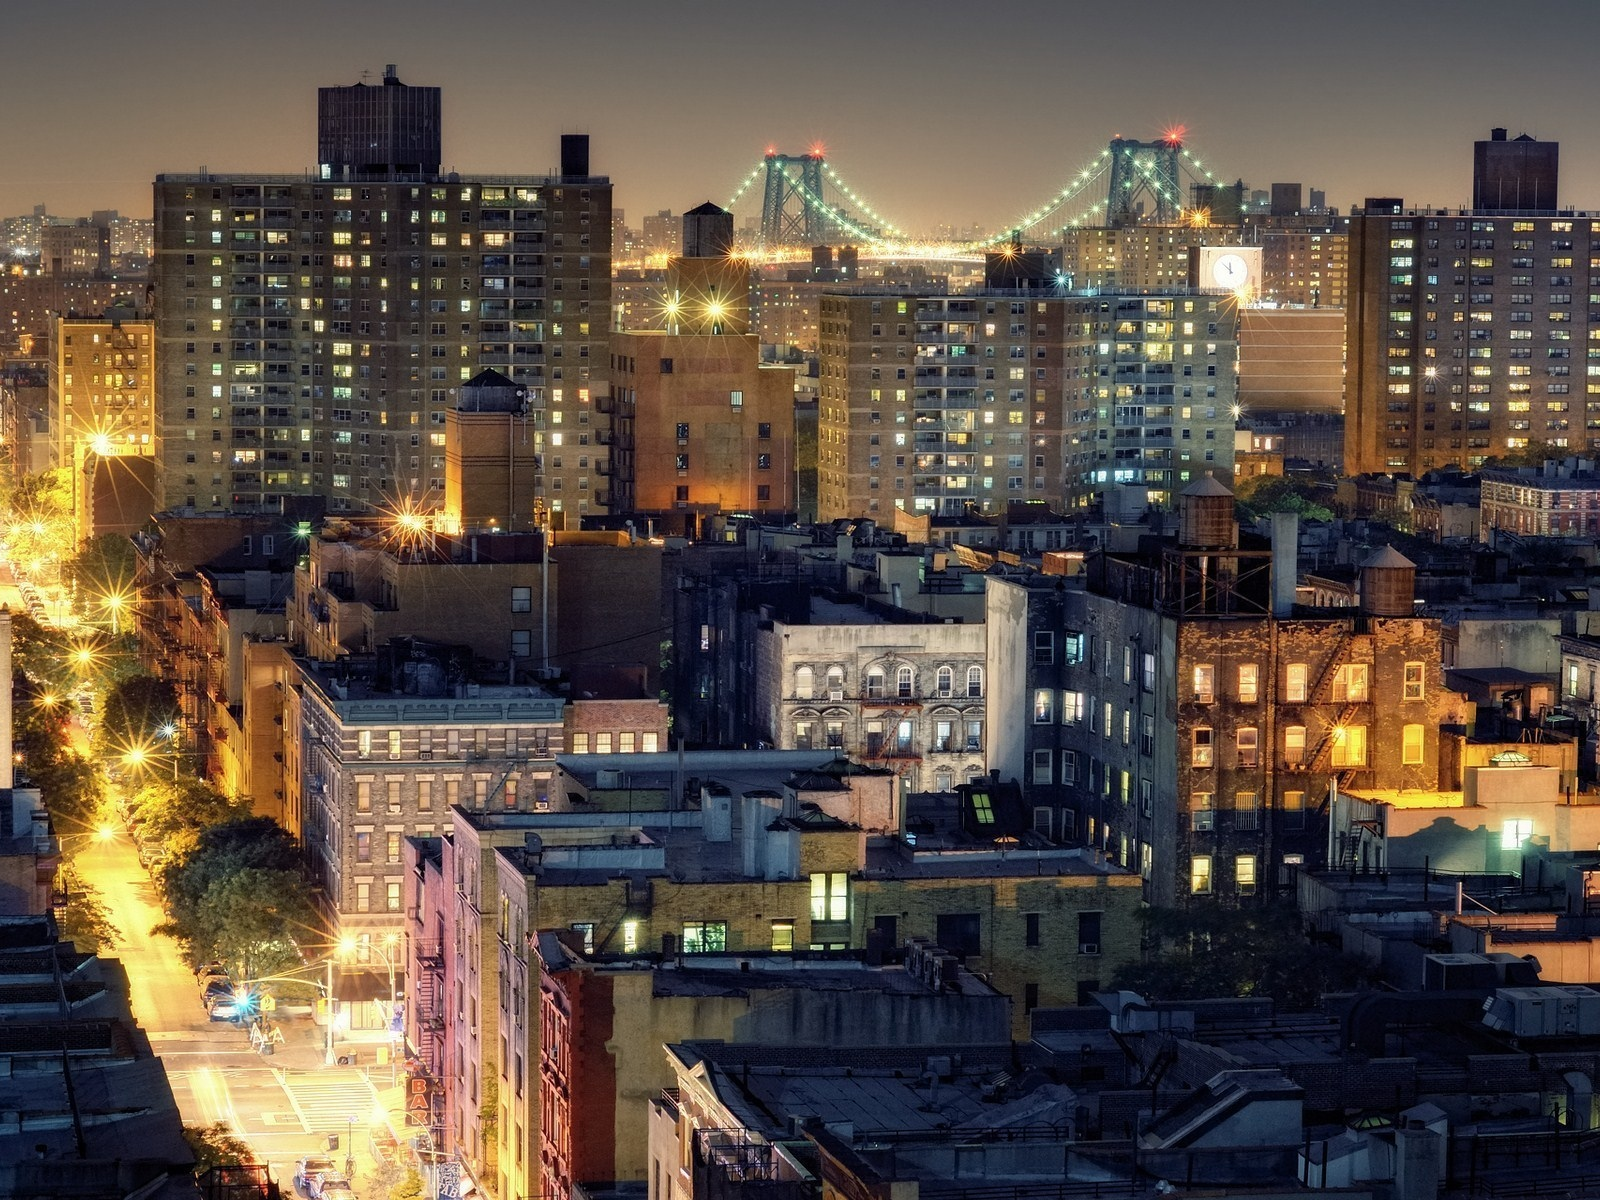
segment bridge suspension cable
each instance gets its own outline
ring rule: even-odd
[[[1156,142],[1114,140],[1067,181],[1066,185],[1016,222],[988,236],[945,248],[949,251],[969,253],[985,250],[1021,232],[1034,230],[1089,194],[1092,186],[1111,177],[1106,195],[1085,206],[1043,234],[1051,237],[1125,210],[1142,190],[1154,197],[1158,212],[1175,218],[1187,208],[1184,183],[1217,185],[1218,178],[1192,149],[1178,140],[1181,130]],[[874,249],[907,249],[912,237],[884,216],[845,180],[818,150],[805,157],[807,172],[798,179],[785,158],[772,151],[739,180],[725,207],[733,208],[759,180],[776,172],[792,193],[821,223]],[[845,203],[831,204],[821,189],[825,180]]]

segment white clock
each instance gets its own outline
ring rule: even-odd
[[[1249,277],[1249,269],[1247,261],[1239,254],[1229,253],[1218,256],[1213,262],[1212,267],[1213,278],[1218,286],[1233,289],[1241,288],[1247,284]]]

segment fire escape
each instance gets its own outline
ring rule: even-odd
[[[415,1007],[418,1042],[416,1049],[429,1075],[436,1080],[444,1080],[446,1067],[445,1042],[445,1012],[446,996],[443,947],[440,939],[417,942],[415,954],[418,969],[413,1002]],[[435,1123],[440,1116],[435,1112]]]
[[[1304,760],[1304,770],[1313,774],[1329,773],[1341,791],[1350,786],[1358,774],[1369,769],[1364,765],[1343,765],[1328,771],[1334,749],[1358,717],[1362,717],[1370,706],[1371,664],[1357,661],[1353,653],[1354,631],[1346,630],[1331,651],[1314,685],[1307,693],[1307,699],[1324,718],[1325,724],[1316,743],[1309,749]],[[1369,674],[1357,698],[1351,698],[1348,675],[1342,689],[1337,682],[1340,668],[1366,667]],[[1339,705],[1338,715],[1330,721],[1325,716],[1326,706]],[[1370,724],[1362,719],[1363,727]]]

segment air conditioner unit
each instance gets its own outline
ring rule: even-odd
[[[1080,943],[1079,952],[1082,955],[1098,955],[1101,949],[1097,943]]]
[[[829,690],[828,697],[830,701],[842,701],[844,697],[844,694],[842,690]]]
[[[1211,831],[1214,826],[1214,813],[1210,811],[1195,811],[1193,815],[1192,828],[1196,831]]]
[[[418,758],[426,760],[431,760],[433,756],[433,752],[430,750],[420,750],[418,753]]]

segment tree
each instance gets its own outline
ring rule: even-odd
[[[133,795],[131,811],[143,821],[143,837],[155,839],[174,855],[184,855],[197,844],[199,833],[206,828],[249,817],[251,808],[247,801],[223,794],[204,781],[191,777],[172,779],[161,777],[148,780]]]
[[[71,942],[81,952],[96,955],[116,947],[120,941],[120,934],[99,891],[82,878],[73,867],[62,868],[62,882],[68,901],[57,922],[62,940]]]
[[[1228,997],[1272,997],[1285,1011],[1315,1008],[1324,993],[1350,989],[1366,982],[1370,974],[1362,960],[1309,940],[1301,930],[1296,912],[1280,908],[1228,909],[1206,905],[1185,910],[1156,908],[1145,910],[1146,937],[1158,947],[1141,961],[1119,972],[1112,986],[1164,1000]]]
[[[128,538],[119,534],[99,534],[86,539],[76,555],[63,566],[63,574],[93,606],[104,596],[129,594],[134,585],[137,559],[134,545]]]
[[[1509,468],[1542,466],[1546,461],[1560,461],[1569,456],[1567,451],[1546,441],[1530,439],[1527,445],[1519,449],[1513,449],[1485,461],[1484,466]]]
[[[1236,504],[1242,522],[1250,522],[1262,516],[1275,512],[1296,513],[1308,520],[1332,521],[1334,513],[1322,503],[1323,491],[1314,482],[1286,476],[1257,476],[1248,478],[1237,487]]]
[[[136,674],[117,682],[107,690],[100,720],[99,734],[115,752],[120,752],[134,746],[146,746],[154,742],[163,727],[176,724],[179,718],[179,705],[176,690],[169,681],[147,674]]]
[[[397,1183],[390,1187],[388,1192],[389,1200],[420,1200],[423,1194],[424,1186],[420,1173],[416,1169],[412,1168],[405,1171]]]
[[[228,821],[198,831],[192,849],[178,853],[156,875],[171,923],[163,928],[184,940],[197,960],[221,956],[222,941],[235,948],[276,940],[280,925],[294,939],[317,927],[300,870],[300,855],[290,835],[269,818],[252,817]],[[260,904],[270,907],[278,924],[252,925],[253,916],[236,914],[230,906]],[[235,887],[218,885],[246,871],[261,872],[247,884]]]
[[[43,802],[59,832],[76,833],[97,827],[103,794],[101,778],[94,765],[74,752],[70,740],[70,713],[65,700],[47,697],[27,676],[15,676],[14,685],[13,739],[15,752],[21,756],[21,772],[28,784],[38,788]]]
[[[197,1175],[215,1167],[255,1162],[254,1153],[248,1143],[234,1134],[226,1123],[218,1122],[211,1125],[184,1125],[182,1132],[195,1156],[195,1171]]]
[[[205,941],[197,947],[238,968],[241,979],[258,979],[300,963],[297,943],[316,927],[316,915],[299,871],[246,867],[214,879],[197,907],[198,929]]]

